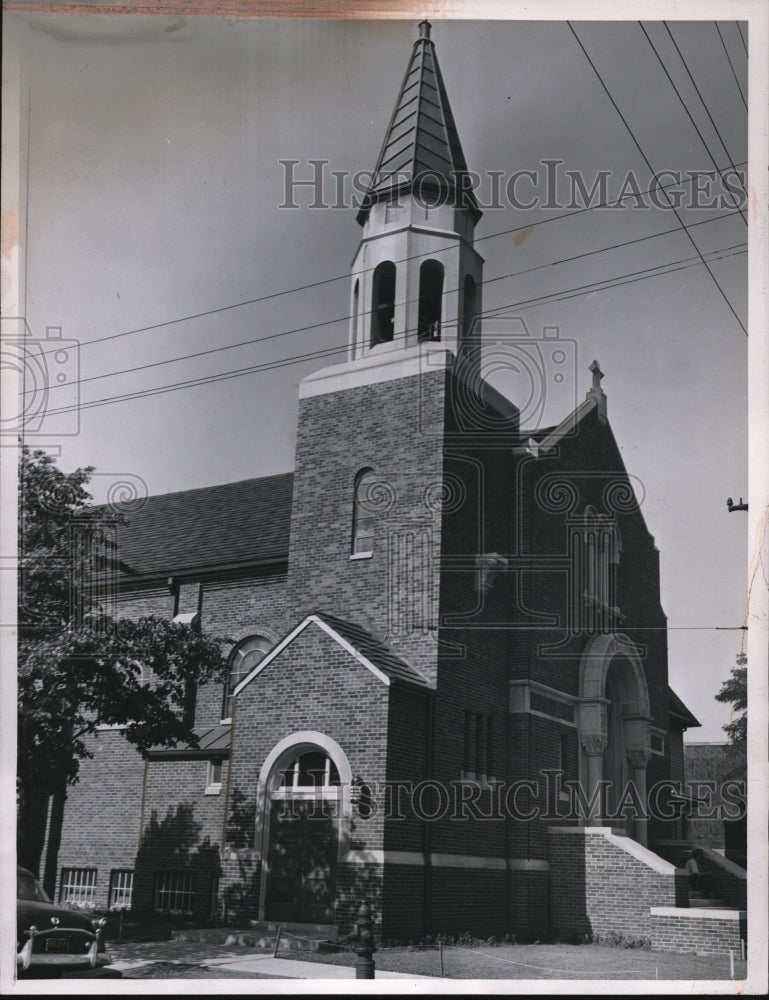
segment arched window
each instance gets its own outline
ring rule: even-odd
[[[370,493],[374,475],[372,468],[362,469],[356,476],[354,486],[353,521],[351,547],[351,556],[370,556],[373,552],[374,533],[376,520],[375,505]]]
[[[470,334],[477,309],[476,292],[476,285],[472,276],[468,274],[464,279],[463,302],[463,315],[462,336],[465,338]]]
[[[336,766],[328,755],[324,753],[319,749],[308,749],[294,757],[286,765],[279,767],[277,787],[284,790],[284,793],[294,794],[298,791],[312,789],[336,787],[340,785],[340,777]]]
[[[443,266],[435,260],[427,260],[420,267],[419,293],[418,336],[418,341],[439,341],[441,334],[441,315],[443,284]]]
[[[356,279],[354,287],[353,302],[352,325],[353,334],[352,341],[353,349],[357,349],[359,316],[359,288],[360,282]]]
[[[227,682],[225,686],[222,710],[222,718],[232,718],[232,701],[233,693],[237,686],[272,648],[273,643],[264,636],[255,635],[242,640],[232,652],[228,663]]]
[[[394,322],[396,271],[395,265],[388,260],[379,264],[374,272],[373,281],[370,346],[372,347],[380,343],[393,341],[394,332]]]

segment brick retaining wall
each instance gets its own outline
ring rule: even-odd
[[[668,907],[652,907],[650,913],[652,949],[665,952],[722,955],[729,954],[730,950],[740,957],[740,940],[745,934],[745,911],[699,908],[679,909]]]

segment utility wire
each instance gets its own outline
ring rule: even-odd
[[[736,169],[728,149],[713,117],[690,70],[688,65],[673,35],[668,22],[663,22],[667,32],[678,54],[684,68],[710,121],[713,128],[723,148],[731,167],[736,173]]]
[[[616,102],[612,96],[601,75],[578,36],[571,22],[567,21],[568,26],[584,54],[611,103],[624,125],[653,177],[656,173]],[[698,255],[727,306],[747,337],[747,331],[721,286],[707,263],[693,238],[686,228],[678,211],[670,200],[666,190],[664,193],[669,205]]]
[[[146,397],[198,386],[317,359],[349,351],[348,344],[344,344],[244,368],[215,375],[186,380],[155,388],[137,391],[46,410],[47,415],[57,414]],[[547,304],[572,298],[668,274],[700,265],[703,261],[700,254],[680,262],[672,262],[677,266],[662,265],[639,272],[635,272],[633,276],[621,276],[622,280],[611,279],[604,283],[595,283],[527,300],[523,300],[498,307],[492,312],[483,312],[479,318],[497,316],[500,309],[508,309],[524,305]],[[745,253],[744,244],[713,252],[724,256],[712,257],[713,261]]]
[[[210,316],[334,283],[338,281],[350,279],[350,272],[344,274],[271,293],[265,295],[138,328],[93,339],[80,345],[81,350],[85,347],[190,321]],[[634,198],[679,185],[679,181],[672,181],[667,185],[655,184],[643,191],[624,196],[614,201],[606,201],[543,219],[535,224],[538,229],[545,224],[570,218],[597,209],[609,209],[619,206],[628,197]],[[531,224],[513,227],[474,239],[475,244],[491,239],[520,232],[531,228]],[[393,261],[397,264],[429,256],[451,248],[456,244],[448,243],[441,247]],[[715,170],[698,173],[697,176],[716,176],[724,171]],[[54,353],[60,348],[53,346],[49,350],[39,352],[38,357]],[[694,177],[680,182],[680,186],[693,183]],[[737,166],[745,166],[748,161],[741,161]],[[367,268],[360,273],[365,273],[374,268]]]
[[[746,111],[748,110],[747,103],[734,67],[718,23],[714,21],[714,25],[733,75],[737,88]]]
[[[181,362],[260,343],[342,322],[349,322],[352,316],[346,315],[284,331],[183,355],[176,357],[79,379],[74,383],[79,385],[121,375]],[[675,228],[637,238],[517,271],[484,279],[484,288],[492,283],[510,279],[603,253],[668,235],[680,233],[680,228]],[[691,224],[689,228],[709,224],[731,215],[738,214],[738,210],[724,214],[716,219],[708,219]],[[55,389],[71,389],[73,382],[48,386],[48,391]],[[33,395],[40,390],[34,387],[23,391],[22,395]],[[371,315],[371,309],[360,312],[361,319]],[[452,294],[460,289],[446,289],[446,294]],[[412,304],[417,299],[407,300],[406,304]],[[673,261],[669,264],[681,263],[681,261]]]
[[[746,56],[749,55],[748,51],[748,47],[741,28],[740,21],[736,22],[738,31]]]
[[[659,52],[645,28],[643,23],[639,21],[639,25],[645,36],[664,73],[676,94],[684,110],[696,132],[704,148],[714,167],[718,169],[717,161],[688,108],[680,92],[663,61]],[[739,210],[745,224],[747,226],[747,218],[745,212],[739,206],[736,196],[730,191],[733,203]],[[736,170],[727,150],[726,152],[727,158],[736,175]]]

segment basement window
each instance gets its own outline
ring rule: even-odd
[[[154,904],[154,912],[178,915],[192,915],[194,895],[193,888],[193,873],[189,871],[161,871],[156,874]]]
[[[97,868],[66,868],[62,870],[60,889],[60,903],[78,906],[94,906],[96,901],[96,890]]]
[[[134,877],[134,871],[127,869],[117,869],[112,871],[110,883],[109,908],[112,910],[126,910],[131,909]]]

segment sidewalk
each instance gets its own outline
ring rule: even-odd
[[[108,969],[125,972],[158,962],[196,966],[248,973],[262,977],[300,979],[355,979],[355,969],[351,966],[341,966],[325,963],[274,957],[269,953],[239,946],[215,945],[202,945],[198,942],[176,941],[128,943],[107,945],[113,959]],[[438,978],[413,974],[382,971],[376,969],[376,979],[424,980],[428,982],[438,982]],[[201,971],[201,978],[205,978],[205,972]]]
[[[265,956],[228,959],[219,959],[207,962],[206,965],[282,978],[315,979],[355,979],[355,969],[351,967],[336,966],[323,963],[276,958]],[[383,971],[376,969],[375,979],[423,980],[429,982],[446,982],[438,978],[403,973]]]

